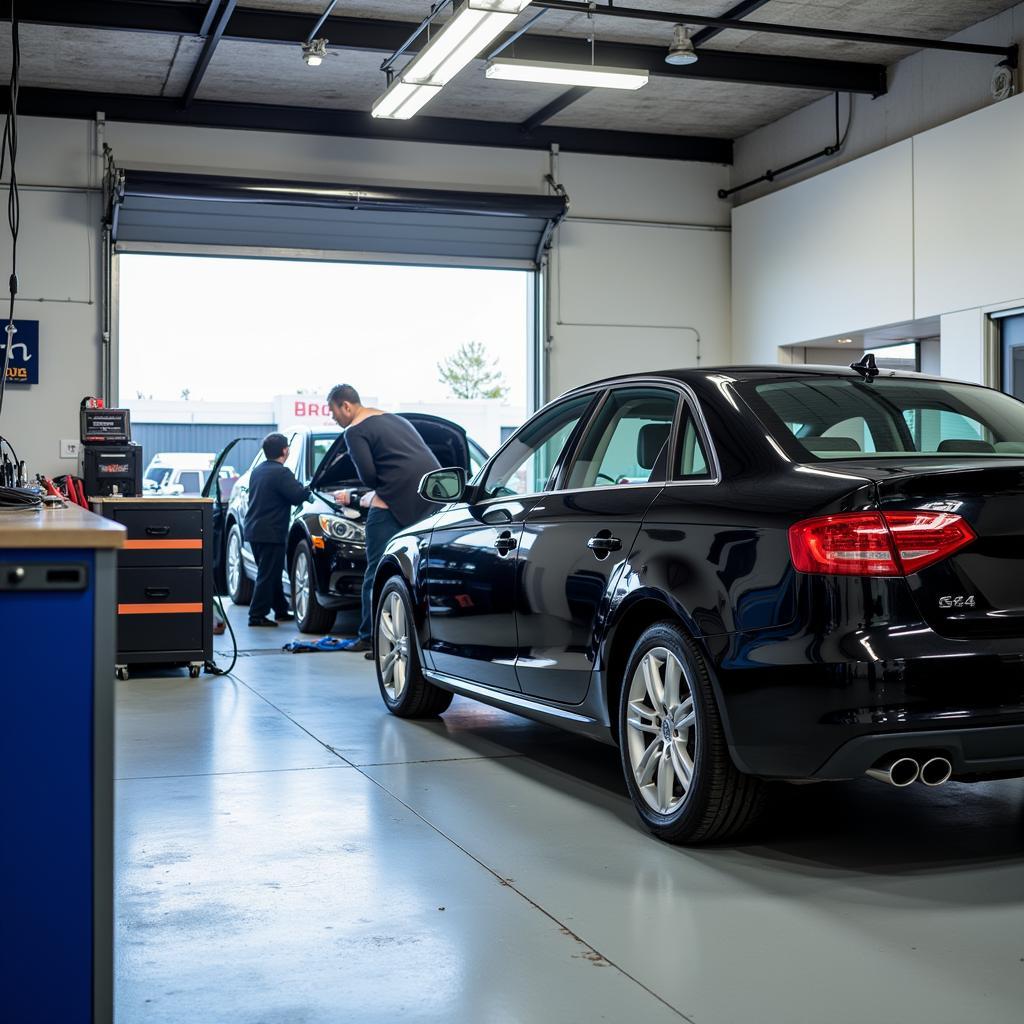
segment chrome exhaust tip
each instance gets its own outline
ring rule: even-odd
[[[884,758],[866,772],[869,777],[898,788],[909,786],[917,780],[921,771],[918,761],[912,757],[896,754]]]
[[[943,785],[950,779],[952,772],[952,765],[949,759],[943,756],[936,756],[925,761],[920,768],[920,780],[925,786],[934,787]]]

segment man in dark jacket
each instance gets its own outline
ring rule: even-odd
[[[405,418],[362,405],[357,391],[351,385],[336,385],[328,395],[328,403],[335,421],[344,428],[348,451],[361,482],[372,490],[360,497],[360,506],[369,509],[365,526],[367,566],[361,596],[362,615],[357,638],[346,643],[345,649],[370,652],[372,648],[372,589],[374,576],[388,541],[403,528],[425,517],[431,510],[431,505],[419,496],[418,485],[423,475],[439,468],[440,464],[413,426]],[[352,501],[351,492],[341,491],[334,496],[343,505]]]
[[[288,439],[280,433],[271,433],[262,442],[265,460],[250,473],[248,509],[245,518],[245,539],[250,543],[257,566],[257,578],[249,610],[249,625],[256,627],[275,627],[279,622],[292,620],[282,582],[285,560],[287,535],[292,506],[299,505],[310,498],[310,490],[298,483],[291,470],[283,465],[289,454]],[[277,621],[267,617],[272,607]]]

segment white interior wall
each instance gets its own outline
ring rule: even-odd
[[[1020,240],[1024,235],[1024,211],[1020,183],[1024,178],[1024,95],[1010,98],[733,210],[733,356],[740,360],[777,362],[779,345],[810,341],[936,315],[942,317],[941,372],[995,384],[986,375],[986,311],[1024,302],[1024,262],[1020,257]]]
[[[601,326],[551,325],[549,396],[605,373],[693,364],[697,353],[685,324],[699,329],[706,363],[725,361],[729,350],[730,297],[728,243],[729,207],[716,194],[728,181],[728,168],[715,165],[563,153],[555,168],[572,201],[569,221],[560,230],[553,262],[562,266],[561,299],[564,318]],[[94,125],[90,122],[24,117],[20,124],[19,179],[23,184],[22,232],[19,245],[21,295],[15,317],[40,320],[41,384],[28,389],[9,388],[0,428],[13,439],[33,472],[62,473],[75,466],[58,458],[58,439],[77,437],[79,400],[100,388],[99,194],[80,191],[100,184]],[[548,153],[256,132],[112,123],[105,126],[105,136],[122,166],[357,183],[386,183],[537,193],[552,165]],[[0,273],[9,273],[9,246],[0,241]],[[663,224],[711,225],[727,231],[695,231]],[[80,190],[53,192],[33,190],[38,186]],[[641,325],[630,329],[607,327],[608,323]]]
[[[733,270],[734,360],[777,363],[779,347],[858,328],[913,319],[913,179],[911,143],[904,142],[733,210]]]
[[[930,50],[916,52],[889,69],[887,93],[881,97],[853,96],[851,109],[845,96],[841,100],[841,122],[845,129],[848,109],[852,114],[848,137],[841,153],[812,163],[769,182],[763,182],[739,193],[736,201],[742,204],[793,184],[992,104],[990,82],[997,57]],[[738,140],[734,146],[733,186],[752,180],[769,169],[782,167],[834,142],[834,99],[828,96]],[[1004,46],[1024,42],[1024,4],[1019,4],[950,38],[959,41]]]

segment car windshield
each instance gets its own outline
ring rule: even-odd
[[[315,436],[311,438],[312,448],[312,464],[314,471],[319,465],[322,460],[337,439],[338,434]]]
[[[145,476],[146,483],[155,488],[158,488],[166,482],[171,473],[171,467],[154,467],[148,469]]]
[[[955,382],[892,377],[865,380],[810,376],[772,381],[748,382],[738,388],[775,440],[798,457],[825,460],[906,457],[1024,457],[1024,403],[989,388]]]

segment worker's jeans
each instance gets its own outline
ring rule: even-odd
[[[367,566],[362,588],[361,603],[362,616],[359,628],[358,637],[361,641],[372,642],[372,593],[374,576],[388,542],[402,528],[390,510],[370,507],[365,527],[365,534]]]
[[[251,546],[257,566],[257,578],[249,610],[249,622],[268,617],[272,608],[277,616],[286,614],[289,610],[282,582],[286,551],[285,543],[266,543],[252,542]]]

